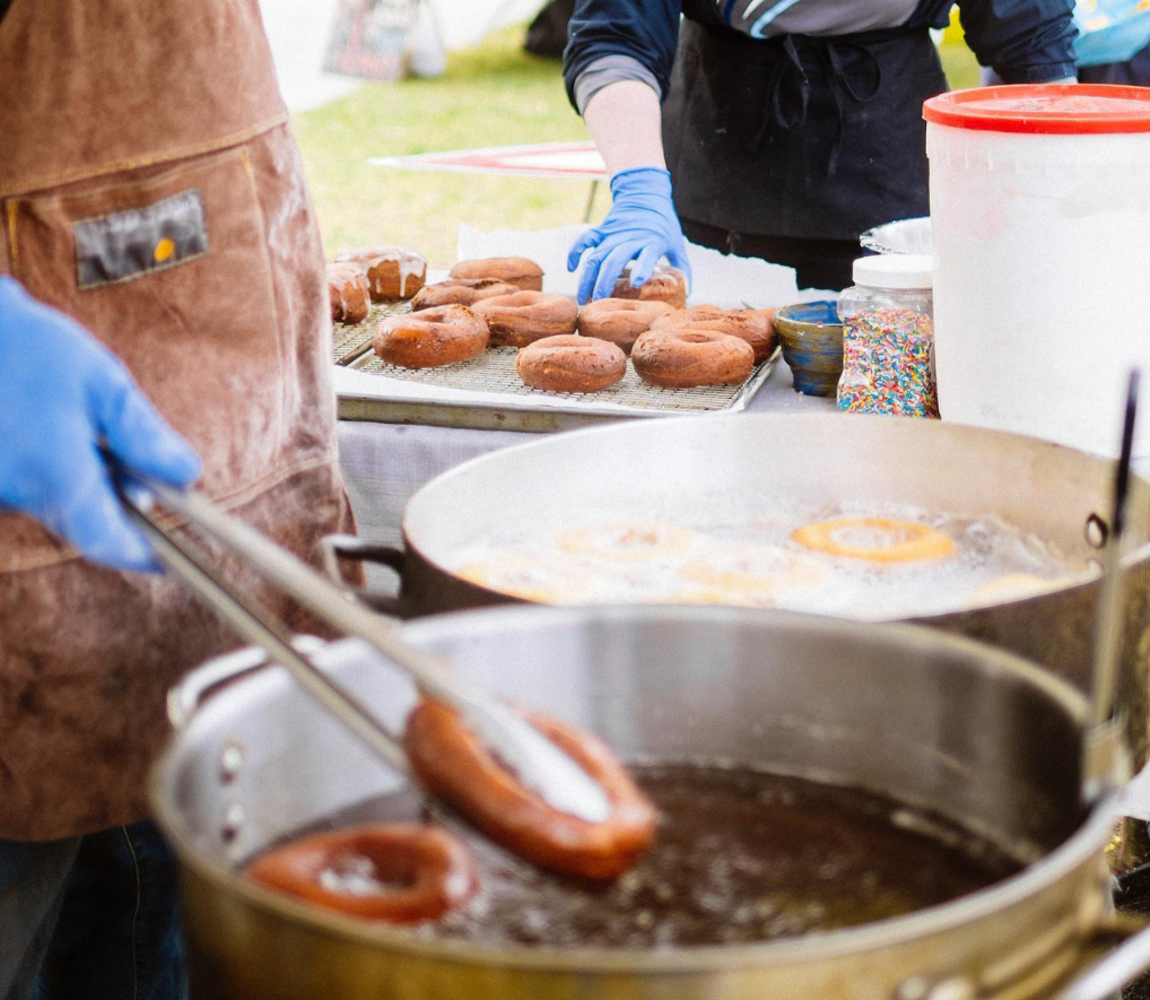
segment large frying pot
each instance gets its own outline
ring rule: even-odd
[[[1109,461],[1036,439],[931,421],[848,415],[741,414],[736,416],[647,421],[564,434],[479,457],[433,479],[408,500],[403,523],[404,552],[372,545],[372,552],[401,573],[400,599],[374,596],[373,603],[402,617],[506,602],[512,599],[456,576],[450,569],[463,549],[484,537],[505,535],[507,525],[526,518],[539,527],[626,520],[690,521],[702,512],[741,521],[790,503],[806,507],[856,500],[910,504],[933,511],[995,516],[1057,545],[1073,560],[1093,560],[1105,536],[1113,471]],[[907,619],[986,641],[1034,660],[1086,691],[1090,685],[1092,631],[1099,574],[1094,572],[1062,588],[1033,597],[912,616]],[[1119,690],[1136,764],[1147,761],[1150,684],[1150,548],[1147,544],[1150,482],[1136,477],[1131,484],[1123,675]]]
[[[953,902],[854,928],[759,945],[637,951],[486,946],[432,941],[311,910],[244,882],[234,874],[236,864],[293,831],[402,786],[402,778],[377,761],[259,654],[246,650],[195,671],[172,698],[177,732],[154,773],[152,803],[181,860],[185,924],[195,997],[216,1000],[802,1000],[1019,1000],[1046,995],[1082,967],[1116,929],[1108,912],[1108,876],[1101,854],[1111,829],[1113,800],[1104,797],[1089,811],[1080,806],[1078,777],[1085,703],[1071,686],[1018,658],[976,643],[909,626],[868,626],[813,617],[709,608],[540,609],[507,608],[423,619],[401,629],[405,639],[450,657],[459,671],[495,692],[590,727],[630,758],[726,760],[878,791],[949,816],[1035,859],[1021,873]],[[398,725],[415,697],[407,680],[352,641],[324,647],[320,661]]]

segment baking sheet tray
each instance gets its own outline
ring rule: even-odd
[[[584,394],[547,392],[526,387],[515,372],[516,347],[491,348],[477,359],[439,368],[412,370],[385,364],[371,352],[360,354],[337,384],[340,419],[545,432],[618,419],[736,411],[744,409],[771,373],[780,351],[755,367],[744,384],[668,390],[643,384],[630,366],[622,382],[603,391]]]

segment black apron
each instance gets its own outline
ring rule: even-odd
[[[763,40],[685,20],[682,24],[670,91],[664,106],[663,131],[668,166],[673,176],[676,208],[681,218],[736,233],[824,239],[853,239],[873,225],[928,213],[927,170],[922,103],[948,87],[927,28],[899,28],[826,38],[796,35]]]

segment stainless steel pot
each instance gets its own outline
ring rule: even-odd
[[[806,507],[855,500],[912,504],[932,511],[994,515],[1059,546],[1070,558],[1093,559],[1105,535],[1113,472],[1109,461],[1031,438],[931,421],[832,414],[763,414],[641,422],[570,433],[500,451],[468,462],[428,482],[408,501],[403,522],[404,551],[370,545],[371,556],[392,566],[401,576],[400,596],[368,595],[374,605],[402,617],[507,602],[512,599],[462,579],[450,571],[459,552],[479,538],[505,535],[507,524],[520,519],[556,527],[599,520],[689,520],[701,511],[744,521],[789,502]],[[1095,573],[1081,581],[1037,596],[914,616],[910,620],[986,641],[1039,662],[1086,691],[1090,683],[1092,629],[1099,576]],[[1147,762],[1150,685],[1150,482],[1136,478],[1131,487],[1123,672],[1119,692],[1136,764]]]
[[[760,945],[639,951],[480,946],[457,941],[437,942],[315,911],[248,884],[235,875],[236,864],[283,837],[355,804],[401,788],[403,779],[376,760],[257,652],[245,651],[204,666],[172,694],[175,737],[153,773],[154,808],[181,861],[185,922],[195,997],[217,1000],[643,1000],[847,1000],[1016,1000],[1044,996],[1083,966],[1118,929],[1108,917],[1108,875],[1101,853],[1111,831],[1112,798],[1084,811],[1078,798],[1084,700],[1070,686],[1020,659],[976,643],[908,626],[869,626],[801,616],[709,608],[540,609],[507,608],[424,619],[402,627],[404,639],[450,657],[459,671],[494,691],[589,727],[604,736],[626,758],[719,759],[871,789],[942,813],[1037,859],[1018,875],[950,903],[864,926]],[[355,642],[322,646],[321,663],[369,699],[392,726],[400,724],[415,695],[406,679]]]

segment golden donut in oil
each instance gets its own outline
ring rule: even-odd
[[[547,604],[571,604],[589,600],[594,592],[594,583],[590,576],[573,569],[557,566],[535,553],[509,552],[463,565],[455,570],[456,575],[481,587],[526,601]]]
[[[580,527],[563,533],[557,540],[558,549],[568,554],[623,562],[638,562],[679,557],[686,554],[697,544],[698,536],[694,531],[673,525],[654,523],[634,523],[630,524],[605,524]]]
[[[721,591],[752,591],[776,593],[782,589],[806,588],[815,589],[826,583],[830,571],[811,557],[766,545],[738,545],[711,550],[689,561],[682,569],[682,576],[686,579],[709,588],[717,588]]]
[[[939,530],[911,521],[874,517],[845,517],[803,525],[791,533],[792,540],[808,549],[828,555],[884,563],[898,563],[936,561],[952,557],[957,547],[953,538]],[[849,536],[853,531],[856,535],[863,533],[871,536],[852,541]]]

